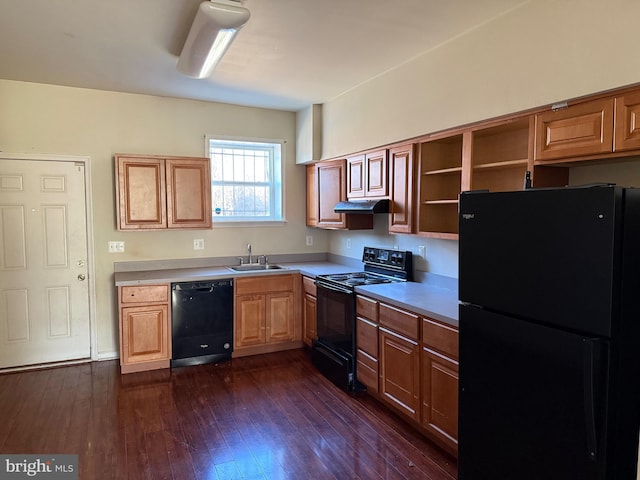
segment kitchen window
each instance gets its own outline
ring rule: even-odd
[[[282,142],[226,139],[208,136],[206,141],[211,163],[212,216],[213,222],[258,222],[283,221],[282,166]]]

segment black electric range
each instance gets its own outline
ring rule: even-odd
[[[364,247],[363,254],[364,271],[341,274],[320,275],[316,277],[317,297],[317,337],[312,346],[312,360],[315,366],[328,378],[341,388],[348,391],[357,391],[365,388],[357,382],[356,369],[356,298],[355,287],[396,282],[411,281],[413,277],[412,252],[380,248]]]

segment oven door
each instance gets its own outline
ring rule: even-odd
[[[316,279],[317,293],[317,332],[318,342],[333,349],[343,352],[353,357],[354,353],[355,329],[355,292],[347,288],[342,288],[336,285],[324,283],[321,279]]]

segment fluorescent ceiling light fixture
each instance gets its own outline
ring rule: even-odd
[[[210,76],[214,68],[226,51],[238,30],[247,22],[250,16],[249,10],[241,6],[239,2],[230,0],[218,0],[216,1],[205,1],[200,4],[177,64],[178,71],[190,77],[200,79]]]

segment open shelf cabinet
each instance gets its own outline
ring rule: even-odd
[[[526,171],[531,170],[532,160],[530,145],[530,137],[533,133],[531,122],[527,117],[472,131],[470,190],[509,191],[523,189]]]
[[[457,238],[458,230],[457,214],[458,210],[458,197],[461,190],[463,170],[463,135],[459,134],[444,138],[421,142],[419,150],[419,192],[418,233],[425,236],[441,238]]]

